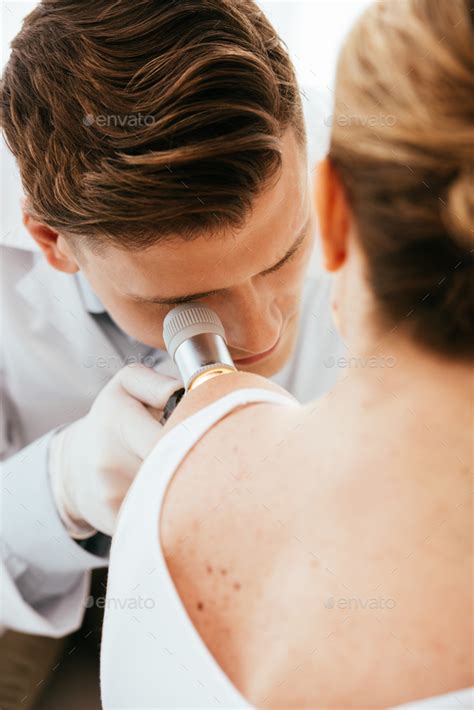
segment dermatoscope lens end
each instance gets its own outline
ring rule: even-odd
[[[173,359],[178,348],[183,342],[191,337],[202,334],[215,334],[220,336],[225,340],[225,333],[224,328],[220,319],[215,312],[204,305],[196,303],[197,304],[183,304],[176,307],[169,312],[164,319],[163,328],[163,335],[166,347],[168,352]]]

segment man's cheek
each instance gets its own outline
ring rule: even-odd
[[[291,300],[298,297],[301,292],[308,265],[308,259],[306,258],[300,257],[288,265],[287,273],[285,275],[281,280],[282,291],[287,294],[288,299]]]
[[[140,331],[144,334],[143,339],[155,347],[165,348],[165,347],[162,335],[163,327],[163,318],[156,316],[158,317],[149,317],[143,320],[140,324]]]

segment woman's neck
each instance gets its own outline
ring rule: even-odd
[[[446,434],[451,448],[466,450],[473,413],[474,389],[474,364],[444,358],[423,350],[407,338],[394,333],[381,341],[373,340],[358,348],[348,348],[346,355],[336,362],[341,371],[338,382],[327,396],[306,406],[307,410],[315,413],[314,425],[324,432],[322,437],[344,436],[348,445],[357,447],[357,438],[361,430],[375,433],[381,445],[397,431],[400,438],[400,446],[416,447],[422,430],[431,427],[433,431],[429,450]]]
[[[474,384],[474,363],[442,356],[422,348],[412,341],[408,336],[392,333],[379,338],[373,337],[364,342],[360,341],[354,346],[349,345],[344,361],[340,363],[347,371],[343,377],[356,381],[361,380],[367,384],[376,379],[397,390],[412,391],[412,396],[417,397],[421,391],[427,392],[431,390],[435,393],[464,398],[472,396]]]

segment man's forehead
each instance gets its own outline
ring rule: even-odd
[[[284,265],[299,248],[307,236],[312,233],[314,225],[313,213],[308,208],[299,224],[299,228],[285,233],[283,238],[271,232],[261,233],[258,241],[249,246],[246,241],[240,242],[238,237],[215,245],[207,240],[183,243],[174,250],[173,262],[161,254],[160,264],[154,268],[151,262],[148,267],[148,272],[141,271],[137,280],[129,279],[121,292],[132,300],[159,303],[166,305],[193,300],[199,300],[229,289],[252,276],[261,275]],[[193,244],[192,251],[189,244]]]
[[[108,262],[107,270],[123,295],[134,296],[142,300],[157,300],[159,296],[173,301],[178,300],[180,296],[229,288],[235,282],[273,266],[282,259],[312,218],[312,208],[306,159],[301,147],[290,140],[285,145],[281,171],[277,180],[265,191],[256,198],[248,218],[241,229],[228,230],[219,235],[198,237],[188,241],[181,238],[167,239],[139,252],[116,252]]]
[[[126,295],[133,300],[159,303],[163,305],[167,305],[187,302],[193,300],[199,300],[229,289],[234,283],[232,280],[219,288],[203,291],[196,290],[199,284],[204,284],[209,285],[215,277],[215,268],[218,264],[214,264],[208,273],[204,270],[200,275],[199,281],[195,283],[194,290],[177,292],[173,291],[175,295],[171,296],[156,295],[158,294],[144,296],[139,293],[129,292]],[[304,223],[302,228],[298,230],[292,243],[281,258],[275,261],[265,268],[248,275],[265,275],[280,268],[295,254],[312,231],[313,221],[310,214]],[[177,289],[180,279],[172,285],[174,289]]]

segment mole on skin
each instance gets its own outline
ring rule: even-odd
[[[211,565],[207,563],[206,567],[206,571],[209,575],[213,573],[213,569]],[[237,581],[233,583],[233,588],[237,591],[241,589],[241,584]],[[200,612],[204,609],[204,605],[203,602],[199,601],[197,603],[197,608]],[[225,568],[221,568],[220,572],[224,576],[228,575],[227,574],[227,570]]]

